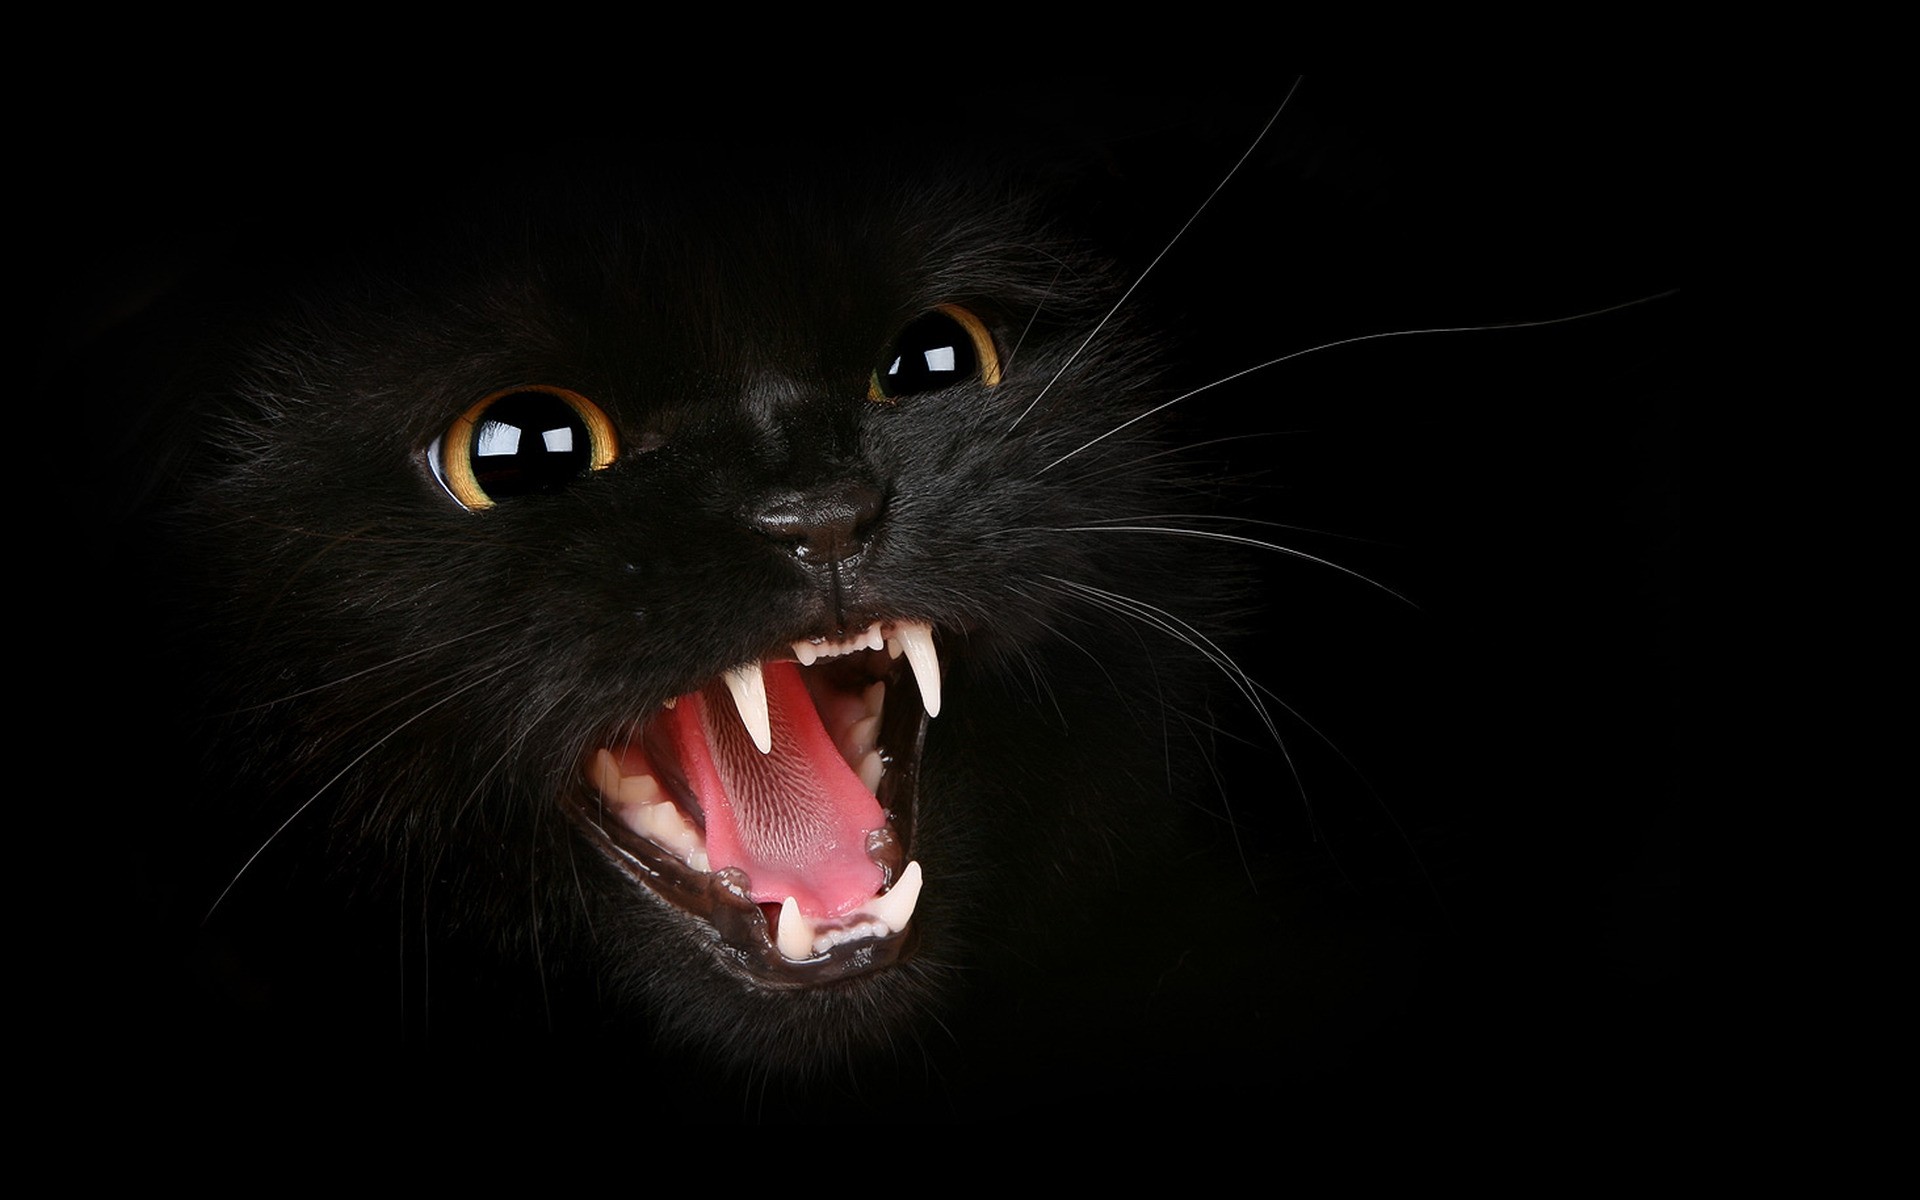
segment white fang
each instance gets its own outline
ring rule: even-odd
[[[937,718],[941,707],[941,684],[939,663],[934,644],[931,626],[923,622],[900,623],[892,632],[901,645],[912,669],[928,716]]]
[[[759,663],[752,663],[727,671],[723,677],[742,721],[759,751],[764,754],[770,753],[772,748],[771,724],[764,676]]]

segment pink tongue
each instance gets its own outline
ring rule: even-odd
[[[792,895],[804,914],[817,918],[842,916],[872,899],[882,883],[882,870],[866,855],[867,832],[885,827],[879,804],[844,761],[819,718],[796,663],[780,662],[763,666],[772,732],[772,752],[763,755],[753,744],[723,687],[716,686],[683,701],[666,715],[666,728],[687,780],[703,809],[710,868],[741,867],[751,881],[750,895],[755,902],[778,903]]]

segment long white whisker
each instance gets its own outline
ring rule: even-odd
[[[1111,610],[1140,620],[1162,631],[1196,650],[1222,671],[1255,711],[1275,742],[1281,741],[1279,732],[1252,679],[1225,651],[1191,624],[1165,610],[1130,597],[1069,579],[1048,575],[1043,577],[1071,593],[1085,597]]]
[[[1052,527],[1050,531],[1082,533],[1103,532],[1160,533],[1219,541],[1259,548],[1301,559],[1334,570],[1370,585],[1417,610],[1419,606],[1405,596],[1364,574],[1327,559],[1281,544],[1241,535],[1204,530],[1162,526],[1098,524],[1081,526]]]
[[[519,722],[519,731],[495,756],[492,762],[476,781],[469,792],[468,804],[476,802],[494,776],[513,755],[545,718],[557,708],[566,696],[556,697],[535,715]]]
[[[1035,307],[1000,367],[1003,374],[1011,371],[1013,364],[1046,303],[1046,298],[1051,296],[1061,274],[1067,268],[1063,262],[1056,270],[1049,282],[1040,302]]]
[[[1128,459],[1108,463],[1079,477],[1085,480],[1101,479],[1110,474],[1130,471],[1161,458],[1183,456],[1216,446],[1276,437],[1292,436],[1313,432],[1309,430],[1271,430],[1259,432],[1231,434],[1169,446]]]
[[[1103,528],[1116,528],[1127,524],[1150,520],[1159,521],[1210,521],[1235,525],[1243,525],[1284,530],[1347,541],[1378,544],[1375,539],[1313,527],[1260,518],[1255,518],[1217,512],[1161,512],[1130,517],[1104,519],[1091,522],[1092,526]]]
[[[369,674],[386,670],[421,656],[433,653],[472,637],[481,636],[513,624],[512,620],[505,620],[468,631],[322,683],[255,704],[229,710],[227,715],[236,715],[266,709],[282,703],[339,687]]]
[[[1251,374],[1312,354],[1345,346],[1378,340],[1434,334],[1485,332],[1539,328],[1590,319],[1673,296],[1679,289],[1669,290],[1602,308],[1563,316],[1526,321],[1382,331],[1352,336],[1303,348],[1249,367],[1176,396],[1117,425],[1043,467],[1035,474],[1043,474],[1111,436],[1188,399]]]
[[[511,670],[505,667],[477,678],[449,693],[398,724],[359,753],[324,783],[269,834],[239,868],[208,909],[202,921],[209,920],[244,875],[277,839],[336,783],[376,750],[411,724],[470,690],[510,674]]]
[[[1146,279],[1252,156],[1284,111],[1301,84],[1303,78],[1297,77],[1278,107],[1238,160],[1130,285],[1028,405],[1007,428],[1009,434],[1039,405],[1054,384],[1065,374]]]

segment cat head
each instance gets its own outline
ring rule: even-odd
[[[1200,745],[1198,680],[1226,578],[1206,557],[1108,532],[1173,503],[1182,482],[1150,416],[1165,393],[1157,343],[1124,308],[1117,274],[998,172],[764,171],[705,178],[653,161],[507,187],[450,217],[384,229],[340,253],[302,253],[215,285],[146,444],[166,446],[150,547],[170,593],[165,653],[222,827],[210,926],[307,927],[277,914],[288,875],[327,880],[297,907],[330,928],[343,895],[378,913],[410,893],[433,911],[403,917],[411,936],[543,997],[572,994],[725,1061],[807,1069],[924,1028],[953,1002],[954,976],[1043,933],[1074,894],[1068,861],[1160,847],[1172,764]],[[432,1013],[449,1026],[464,1001],[444,985]]]

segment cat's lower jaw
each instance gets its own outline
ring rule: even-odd
[[[741,667],[673,700],[638,726],[629,726],[592,753],[587,782],[570,807],[596,847],[620,872],[707,930],[719,961],[765,987],[808,987],[889,966],[907,950],[923,872],[908,856],[919,766],[928,718],[940,707],[940,670],[931,627],[923,621],[873,623],[847,636],[795,640],[789,653]]]

